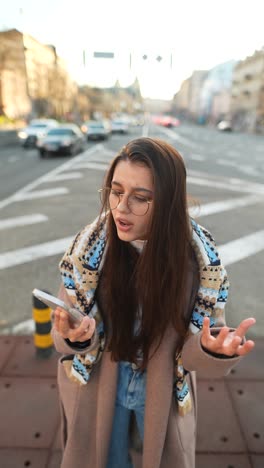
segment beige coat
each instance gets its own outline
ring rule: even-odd
[[[195,458],[196,421],[197,409],[195,372],[190,372],[188,380],[193,406],[192,411],[183,417],[178,415],[176,403],[172,394],[175,351],[177,340],[176,331],[169,329],[160,347],[149,362],[147,369],[144,446],[142,460],[142,468],[195,468]],[[115,401],[118,365],[110,359],[109,352],[105,351],[101,361],[93,371],[87,386],[80,386],[67,378],[60,359],[58,366],[58,380],[62,417],[62,433],[64,452],[61,468],[106,468],[107,458]],[[220,377],[228,373],[233,366],[239,361],[240,357],[222,359],[211,356],[202,349],[200,342],[201,332],[187,339],[184,345],[182,353],[183,363],[185,369],[206,375],[211,378]],[[74,349],[68,345],[54,329],[52,333],[56,349],[64,355],[75,354]],[[186,293],[189,298],[188,310],[197,291],[191,277]],[[86,353],[89,347],[81,352]]]

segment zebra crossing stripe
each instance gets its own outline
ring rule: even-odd
[[[0,270],[2,270],[23,264],[43,258],[61,254],[64,252],[70,243],[74,236],[75,235],[68,237],[45,243],[40,244],[0,254]],[[227,266],[235,263],[248,257],[256,254],[264,249],[264,229],[251,234],[232,241],[220,246],[218,250],[219,250],[223,264]]]
[[[21,226],[30,225],[42,222],[48,221],[48,217],[46,215],[40,214],[34,214],[30,215],[27,215],[4,219],[0,220],[0,230],[2,230],[16,227]]]
[[[65,187],[57,187],[59,188],[41,190],[37,191],[27,192],[29,193],[21,193],[16,196],[14,200],[14,201],[18,202],[22,201],[27,200],[42,198],[52,197],[60,195],[64,195],[69,193],[69,189]]]
[[[211,215],[222,212],[227,211],[233,210],[235,208],[244,207],[261,202],[264,202],[263,196],[259,195],[250,195],[246,197],[234,198],[222,201],[214,202],[206,204],[200,206],[196,206],[190,207],[189,211],[192,217],[201,217]]]
[[[223,245],[218,248],[223,265],[227,266],[235,263],[248,257],[256,254],[264,249],[264,230],[262,230],[229,242]]]

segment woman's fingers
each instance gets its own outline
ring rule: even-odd
[[[210,321],[208,317],[205,317],[203,325],[201,341],[202,345],[209,351],[229,356],[238,355],[244,355],[248,353],[252,350],[254,346],[254,342],[250,340],[241,345],[241,343],[245,335],[249,328],[255,324],[255,318],[249,318],[242,321],[235,331],[230,331],[229,327],[225,326],[221,329],[217,336],[212,336],[210,330]]]
[[[82,322],[78,325],[72,322],[69,317],[67,312],[62,309],[63,308],[58,307],[54,312],[54,325],[55,329],[59,332],[64,339],[68,338],[71,342],[78,341],[86,341],[90,339],[93,335],[95,330],[96,324],[95,320],[92,318],[87,317],[89,316],[83,318]]]
[[[69,337],[70,341],[74,342],[75,341],[86,341],[90,339],[93,335],[95,330],[95,321],[93,318],[85,317],[82,321],[80,325],[76,328],[69,331]]]
[[[244,337],[250,327],[254,325],[256,322],[255,318],[251,318],[244,319],[239,325],[235,331],[234,333],[236,336],[240,336],[242,338]]]
[[[242,345],[237,348],[236,354],[243,356],[251,352],[255,345],[254,341],[250,340],[248,340]]]

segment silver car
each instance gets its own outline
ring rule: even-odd
[[[39,138],[43,138],[51,128],[56,128],[60,123],[54,119],[34,119],[30,121],[28,126],[18,132],[18,137],[23,147],[35,147]]]

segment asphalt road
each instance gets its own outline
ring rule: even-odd
[[[60,283],[58,264],[64,250],[75,233],[97,215],[99,204],[97,191],[101,186],[107,165],[121,147],[129,140],[142,135],[156,136],[165,139],[176,147],[185,159],[188,177],[188,191],[201,205],[192,212],[198,221],[212,232],[220,249],[231,282],[230,295],[226,315],[229,326],[236,326],[244,317],[253,316],[258,320],[249,336],[264,336],[263,292],[264,238],[264,138],[260,136],[234,133],[221,133],[213,129],[183,124],[178,129],[166,129],[151,125],[133,128],[128,135],[114,135],[106,142],[88,143],[85,152],[75,157],[57,157],[41,160],[36,150],[25,150],[17,146],[0,148],[0,275],[1,292],[0,315],[0,333],[23,333],[32,330],[32,289],[36,287],[56,294]]]

